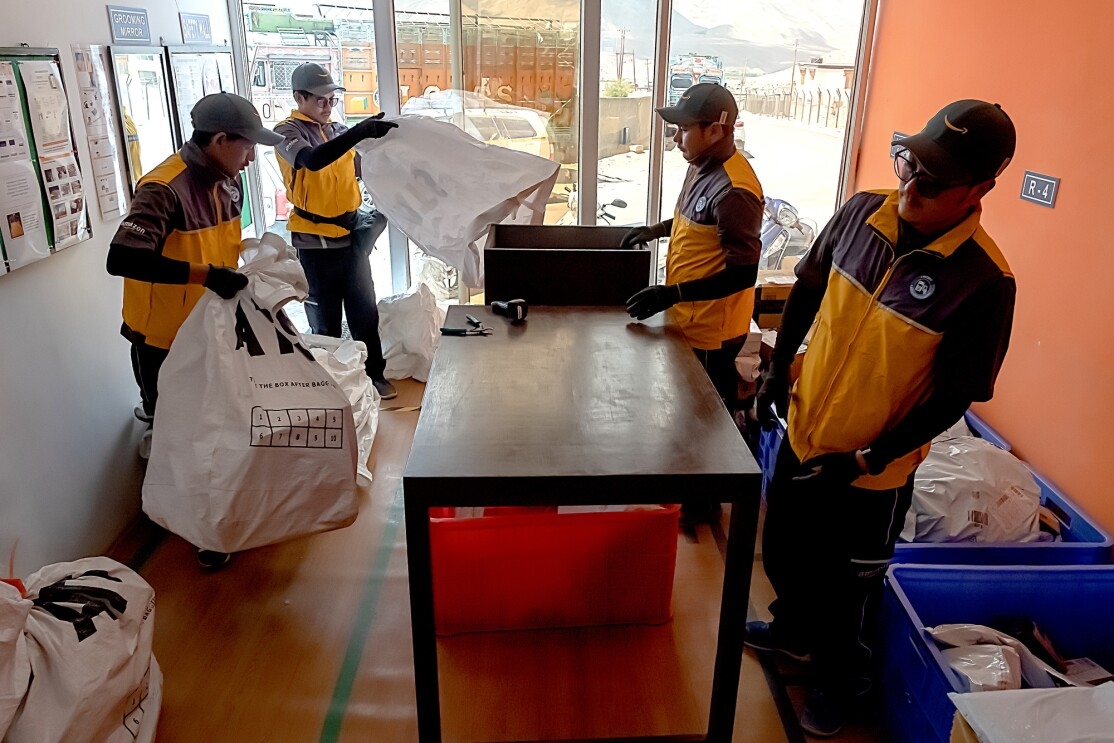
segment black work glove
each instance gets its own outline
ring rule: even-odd
[[[659,225],[648,225],[644,226],[631,228],[623,237],[620,244],[620,249],[631,249],[640,244],[646,244],[653,240],[664,236],[660,234]]]
[[[775,424],[775,418],[771,406],[776,409],[777,415],[783,419],[787,417],[789,397],[791,386],[788,367],[772,361],[763,376],[755,400],[756,416],[761,425],[766,428],[772,428]]]
[[[384,136],[392,129],[398,127],[397,123],[383,120],[384,112],[380,113],[364,120],[355,125],[353,129],[358,132],[361,139],[370,138],[379,138]]]
[[[794,482],[827,487],[835,489],[848,486],[861,476],[867,474],[859,462],[855,451],[823,454],[802,463],[801,468],[808,473],[792,478]]]
[[[203,285],[224,299],[232,299],[239,291],[247,286],[248,282],[247,276],[229,268],[211,265]]]
[[[654,285],[641,290],[627,300],[626,309],[630,316],[638,320],[644,320],[671,307],[681,299],[680,291],[677,285]]]

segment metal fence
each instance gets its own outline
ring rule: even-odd
[[[797,120],[807,124],[840,129],[846,127],[850,105],[850,91],[843,89],[797,88],[745,88],[738,100],[740,109],[755,114]]]

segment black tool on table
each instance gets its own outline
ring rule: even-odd
[[[505,301],[493,301],[491,304],[492,311],[496,314],[509,318],[513,322],[519,322],[525,319],[528,313],[528,303],[523,299],[514,299]]]

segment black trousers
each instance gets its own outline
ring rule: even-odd
[[[834,692],[855,695],[869,690],[874,657],[876,625],[884,576],[911,502],[913,476],[901,487],[885,490],[867,490],[851,486],[838,490],[794,482],[792,478],[803,473],[800,462],[786,438],[781,445],[772,480],[767,487],[767,510],[762,542],[764,568],[778,598],[769,607],[779,631],[810,650],[818,684]]]
[[[130,355],[136,382],[140,390],[142,406],[146,414],[151,417],[154,413],[158,395],[158,379],[161,367],[170,351],[138,342],[132,342]]]
[[[367,346],[368,358],[365,367],[371,379],[383,379],[385,364],[379,332],[379,317],[367,250],[351,246],[344,248],[304,248],[298,250],[299,260],[306,274],[309,290],[305,305],[306,312],[313,334],[340,338],[342,334],[342,316],[347,318],[352,337]]]
[[[697,357],[729,411],[733,414],[738,406],[738,390],[740,378],[735,364],[735,360],[746,340],[744,335],[742,338],[724,344],[720,349],[708,351],[697,349],[693,349]]]

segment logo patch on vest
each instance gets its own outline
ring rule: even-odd
[[[935,282],[933,278],[926,275],[922,275],[913,280],[909,288],[910,294],[915,298],[921,300],[927,299],[932,296],[935,290]]]
[[[707,204],[707,198],[704,196],[700,196],[695,205],[695,211],[700,212],[704,210]]]
[[[231,183],[225,183],[224,188],[228,194],[233,204],[234,203],[239,203],[241,195],[239,189]]]

